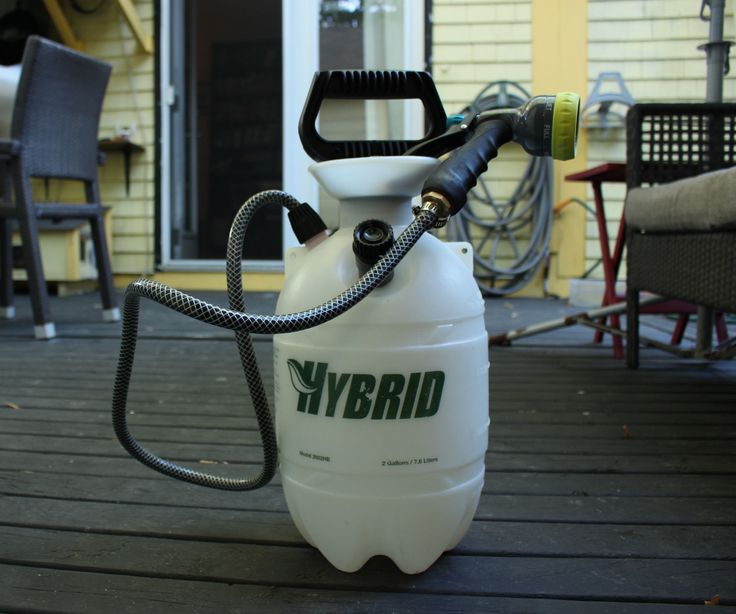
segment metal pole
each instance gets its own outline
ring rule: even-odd
[[[709,21],[709,42],[698,47],[706,52],[707,69],[706,98],[706,103],[720,103],[723,99],[723,76],[728,73],[728,58],[731,42],[723,40],[723,29],[725,5],[725,0],[703,0],[701,5],[700,18]],[[695,355],[702,355],[711,348],[714,318],[714,309],[702,306],[698,306],[698,313]],[[710,7],[710,13],[708,17],[705,16],[705,9],[706,5]]]
[[[704,19],[704,9],[706,4],[710,6],[709,27],[709,42],[704,46],[707,58],[706,102],[722,102],[723,96],[723,79],[730,43],[723,41],[723,25],[725,5],[725,0],[704,0],[701,9],[701,19]]]
[[[626,302],[620,302],[585,312],[574,314],[561,318],[531,325],[512,330],[501,334],[489,337],[489,346],[498,345],[510,345],[513,340],[579,324],[586,324],[590,321],[606,316],[626,313]],[[663,297],[657,296],[652,296],[640,301],[641,306],[653,304],[667,300]],[[605,331],[614,334],[619,334],[614,330],[609,329]],[[624,332],[620,331],[621,337]]]

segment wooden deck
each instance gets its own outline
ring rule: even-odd
[[[654,613],[689,612],[720,595],[721,612],[736,609],[736,363],[687,362],[653,350],[642,352],[642,369],[633,373],[612,357],[610,347],[593,347],[591,331],[576,326],[492,350],[491,433],[486,483],[476,518],[463,542],[422,575],[404,576],[388,559],[376,557],[355,575],[338,572],[302,540],[290,520],[278,481],[258,492],[235,494],[202,489],[159,476],[126,456],[111,432],[109,409],[119,326],[97,323],[93,295],[53,300],[59,338],[46,343],[32,340],[27,297],[20,297],[16,322],[0,322],[0,612],[533,612]],[[231,336],[145,303],[130,406],[136,435],[160,454],[232,475],[253,472],[261,456]],[[489,330],[494,333],[572,311],[556,301],[509,300],[489,304]],[[255,344],[264,370],[270,372],[271,340],[260,337]],[[250,302],[257,309],[272,309],[273,295],[258,295]]]

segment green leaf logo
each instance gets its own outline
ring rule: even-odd
[[[287,365],[289,368],[290,376],[292,384],[299,393],[306,394],[311,394],[317,391],[317,386],[310,385],[306,380],[303,366],[293,359],[287,359]]]

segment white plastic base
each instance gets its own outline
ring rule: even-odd
[[[453,484],[447,483],[448,488],[431,492],[408,493],[400,496],[383,495],[370,488],[364,495],[346,494],[340,486],[341,481],[361,482],[359,476],[329,476],[324,481],[326,489],[317,489],[294,480],[282,472],[283,487],[289,509],[296,526],[308,543],[318,548],[328,561],[339,570],[350,573],[358,571],[373,555],[387,555],[406,574],[422,573],[439,558],[442,553],[455,547],[468,530],[478,504],[483,484],[484,470],[482,465],[475,477],[465,483]]]
[[[36,339],[41,340],[47,340],[52,339],[56,337],[55,325],[52,321],[48,323],[34,326],[34,334]]]
[[[103,309],[103,322],[116,322],[120,321],[120,312],[119,308],[113,308],[109,309]]]
[[[14,306],[8,306],[6,307],[0,307],[0,319],[12,319],[15,317],[16,311]]]

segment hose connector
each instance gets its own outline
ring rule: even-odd
[[[327,230],[325,223],[316,211],[307,203],[301,203],[288,209],[288,218],[293,231],[299,243],[304,244]]]
[[[435,191],[429,191],[421,195],[421,205],[417,205],[413,208],[413,212],[416,217],[421,211],[429,211],[434,214],[436,219],[433,225],[434,228],[440,228],[446,225],[448,218],[454,213],[450,202],[447,197],[440,193]]]

